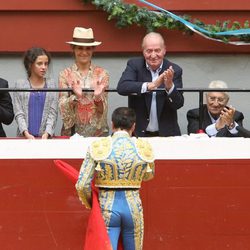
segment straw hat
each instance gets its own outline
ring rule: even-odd
[[[97,46],[101,44],[101,42],[95,41],[93,31],[91,28],[86,29],[86,28],[79,27],[75,27],[74,29],[73,36],[73,41],[67,42],[66,43],[79,46]]]

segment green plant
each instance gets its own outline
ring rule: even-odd
[[[160,28],[165,28],[171,30],[177,30],[181,31],[186,34],[193,34],[193,31],[192,31],[182,23],[176,20],[170,16],[159,12],[150,11],[146,8],[139,7],[134,4],[127,4],[120,0],[81,0],[84,4],[89,3],[93,4],[98,8],[108,13],[108,20],[116,19],[116,27],[121,28],[126,27],[132,25],[137,25],[143,27],[145,27],[147,31],[154,31]],[[229,20],[223,22],[217,21],[215,25],[210,24],[206,24],[201,21],[197,19],[192,19],[191,16],[183,15],[182,18],[207,31],[212,33],[206,34],[209,37],[217,39],[226,43],[232,40],[230,39],[245,42],[250,42],[250,34],[246,34],[234,36],[220,36],[216,35],[217,32],[221,32],[234,30],[239,29],[249,29],[249,20],[245,21],[243,25],[236,21],[235,21],[230,25],[231,21]]]

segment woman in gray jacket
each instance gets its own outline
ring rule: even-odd
[[[34,139],[39,136],[43,139],[47,139],[55,134],[54,132],[56,124],[58,111],[58,96],[56,92],[36,91],[40,89],[44,89],[55,88],[55,84],[54,81],[45,77],[51,60],[50,54],[44,48],[32,48],[25,52],[23,61],[27,74],[27,79],[19,80],[16,82],[15,87],[19,89],[21,88],[26,89],[34,89],[34,91],[28,92],[14,92],[13,101],[15,117],[18,127],[17,132],[17,136],[23,136],[28,139]]]

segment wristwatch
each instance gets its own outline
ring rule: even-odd
[[[233,122],[231,123],[230,124],[228,127],[229,130],[233,129],[235,127],[235,123]]]

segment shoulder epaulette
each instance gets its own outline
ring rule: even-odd
[[[154,160],[154,156],[153,152],[152,147],[148,141],[139,138],[135,140],[135,143],[138,155],[143,159],[141,160],[143,160],[147,162],[153,162]]]
[[[93,142],[90,147],[90,152],[91,156],[94,160],[99,161],[104,159],[108,157],[111,152],[111,148],[112,142],[111,137],[109,136]]]

